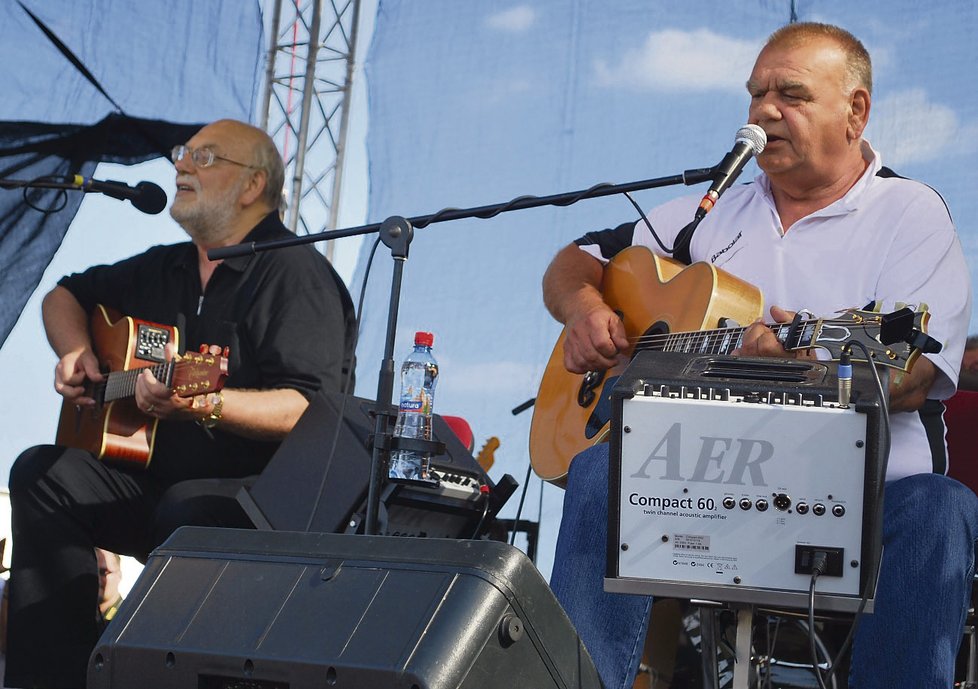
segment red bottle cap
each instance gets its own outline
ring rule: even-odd
[[[416,332],[414,341],[415,345],[423,345],[429,347],[433,346],[434,337],[433,333],[420,331]]]

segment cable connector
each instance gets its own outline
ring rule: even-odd
[[[838,403],[841,408],[848,408],[851,397],[853,371],[851,361],[850,346],[847,342],[842,348],[839,359],[837,375],[838,381]]]
[[[813,580],[822,575],[826,570],[828,563],[828,553],[822,550],[817,550],[814,555],[811,573]]]

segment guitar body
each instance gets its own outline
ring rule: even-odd
[[[703,261],[686,266],[675,261],[657,256],[644,247],[634,246],[620,252],[605,266],[601,293],[610,307],[621,315],[627,337],[633,342],[644,334],[699,331],[721,327],[725,318],[745,326],[762,316],[763,297],[757,288]],[[541,478],[561,486],[565,484],[570,463],[574,456],[588,447],[606,439],[610,423],[610,396],[614,381],[624,370],[634,350],[629,350],[618,365],[604,373],[574,374],[567,371],[563,362],[564,332],[558,339],[546,367],[536,399],[530,432],[529,448],[532,467]]]
[[[87,450],[99,459],[142,469],[148,465],[152,458],[153,444],[158,419],[144,414],[138,409],[134,397],[127,397],[91,407],[78,407],[67,402],[63,402],[56,440],[56,444]],[[165,331],[167,340],[179,348],[178,333],[176,328],[116,314],[99,305],[95,309],[90,323],[92,340],[103,373],[135,370],[160,364],[160,358],[142,359],[137,351],[137,334],[141,325],[159,339]]]

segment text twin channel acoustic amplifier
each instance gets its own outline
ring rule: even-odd
[[[825,553],[828,568],[817,581],[816,608],[826,610],[854,612],[865,594],[871,611],[878,566],[880,542],[878,506],[881,494],[882,412],[876,385],[866,365],[855,366],[851,404],[840,406],[834,365],[812,361],[704,356],[663,352],[644,352],[635,357],[613,391],[608,561],[605,588],[610,591],[800,608],[806,608],[815,553]]]

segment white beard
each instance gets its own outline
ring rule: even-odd
[[[198,183],[194,182],[194,189],[196,197],[194,202],[181,204],[175,203],[171,205],[170,214],[195,243],[205,245],[212,245],[226,237],[231,230],[231,224],[237,213],[236,203],[248,180],[244,177],[217,197],[203,197]]]

